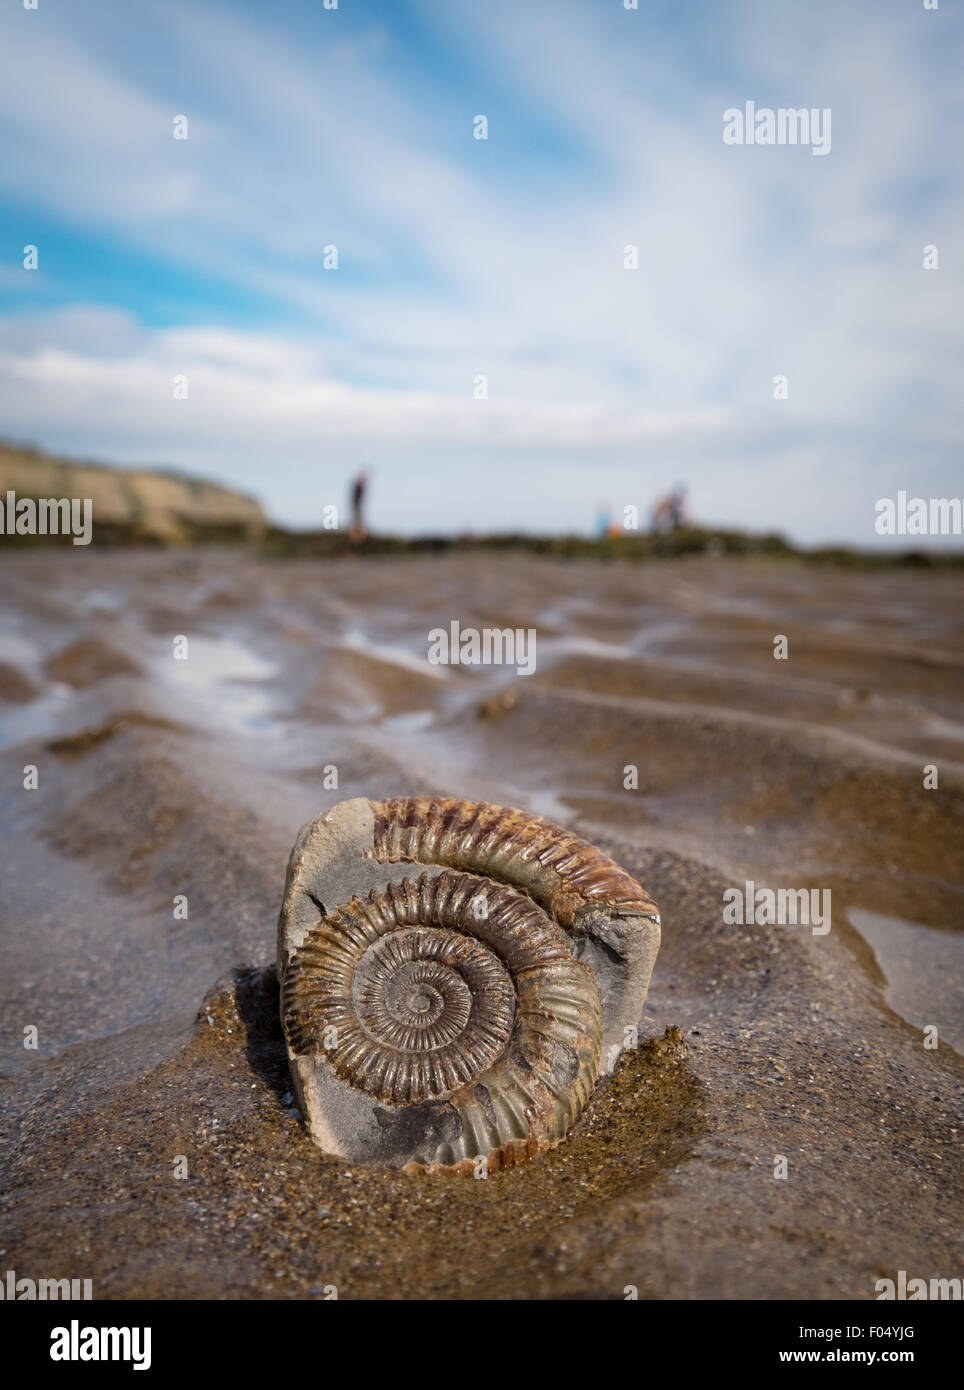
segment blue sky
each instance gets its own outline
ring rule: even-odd
[[[781,530],[799,540],[875,544],[874,500],[897,492],[962,496],[961,401],[964,25],[956,3],[928,12],[918,0],[771,0],[646,4],[627,12],[621,0],[344,0],[327,12],[320,1],[40,0],[36,12],[5,0],[0,17],[0,433],[57,451],[124,464],[168,464],[248,489],[286,524],[315,525],[360,465],[373,469],[372,523],[381,530],[591,530],[600,503],[641,509],[681,479],[699,520]],[[750,99],[759,107],[830,107],[832,148],[726,146],[721,113]],[[939,270],[923,270],[924,245],[938,246]],[[38,246],[39,269],[23,270],[24,245]],[[176,115],[188,116],[189,139],[172,138]],[[773,400],[776,375],[787,375],[789,399]],[[625,246],[638,246],[639,269],[624,269]],[[473,139],[473,119],[487,116],[488,140]],[[173,378],[187,377],[188,399],[174,400]],[[338,270],[322,266],[328,245],[338,246]]]

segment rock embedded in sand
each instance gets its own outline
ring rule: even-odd
[[[638,883],[597,849],[550,821],[498,806],[440,798],[404,798],[376,803],[361,798],[341,803],[303,828],[291,853],[279,926],[278,957],[282,1019],[294,1083],[311,1137],[327,1154],[413,1170],[474,1172],[483,1158],[489,1170],[513,1165],[563,1139],[583,1110],[600,1076],[613,1071],[627,1035],[640,1021],[660,938],[659,910]]]
[[[497,719],[516,708],[519,702],[517,690],[509,689],[486,699],[481,702],[478,709],[479,717],[483,719]]]
[[[127,653],[91,632],[62,648],[46,660],[44,671],[49,678],[78,689],[87,688],[113,676],[141,674],[141,668]]]
[[[0,701],[6,701],[12,703],[24,703],[36,697],[39,692],[35,683],[24,673],[16,667],[0,660]]]

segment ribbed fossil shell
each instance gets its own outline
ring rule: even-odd
[[[328,1153],[415,1169],[471,1171],[483,1156],[490,1170],[517,1162],[561,1140],[582,1112],[601,1072],[614,1066],[627,1022],[638,1023],[660,934],[656,906],[630,876],[587,843],[547,821],[495,806],[444,799],[411,798],[375,803],[359,800],[342,803],[303,829],[292,852],[279,928],[282,1017],[295,1083],[312,1138]]]

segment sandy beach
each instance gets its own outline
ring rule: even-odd
[[[79,552],[69,549],[0,556],[0,737],[3,868],[0,1257],[21,1275],[92,1278],[95,1298],[325,1298],[534,1298],[622,1299],[629,1285],[643,1298],[870,1299],[884,1276],[960,1276],[963,1205],[959,1147],[964,1118],[964,609],[960,571],[845,568],[704,557],[639,564],[476,553],[272,560],[245,550]],[[662,908],[663,938],[639,1039],[566,1141],[550,1153],[486,1181],[416,1178],[326,1158],[308,1141],[292,1098],[279,1022],[273,947],[287,855],[300,825],[342,798],[442,794],[522,807],[558,821],[601,846],[648,888]],[[427,634],[457,617],[462,626],[535,630],[536,667],[431,665]],[[724,892],[748,883],[831,893],[830,929],[724,921]],[[787,660],[773,658],[776,636],[787,637]]]

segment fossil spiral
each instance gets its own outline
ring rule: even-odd
[[[357,799],[341,803],[303,828],[292,850],[279,926],[279,970],[282,1018],[294,1082],[311,1138],[329,1154],[416,1170],[470,1172],[482,1157],[490,1170],[515,1164],[562,1140],[580,1115],[600,1076],[614,1069],[628,1026],[638,1024],[659,942],[659,916],[654,902],[628,874],[591,845],[547,820],[497,806],[439,798],[405,798],[380,802]]]

